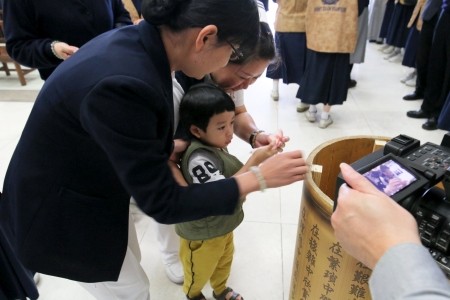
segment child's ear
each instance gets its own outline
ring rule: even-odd
[[[198,127],[194,125],[191,125],[190,127],[190,131],[192,135],[193,135],[197,138],[200,138],[201,129]]]

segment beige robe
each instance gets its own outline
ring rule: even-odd
[[[333,53],[353,53],[356,47],[357,33],[357,29],[358,9],[356,0],[309,0],[307,8],[306,19],[307,48],[318,52]]]

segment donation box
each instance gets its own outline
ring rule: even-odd
[[[311,166],[311,172],[307,174],[303,184],[303,191],[299,218],[290,290],[289,300],[348,300],[371,299],[368,284],[368,280],[371,273],[370,269],[346,253],[335,238],[330,219],[333,209],[333,205],[336,194],[336,178],[340,171],[339,165],[342,161],[349,164],[383,147],[390,138],[369,136],[354,136],[331,140],[319,146],[311,152],[307,159],[307,163]]]

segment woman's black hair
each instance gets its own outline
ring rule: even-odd
[[[242,52],[243,56],[239,57],[240,58],[234,60],[230,60],[230,63],[237,64],[241,65],[251,61],[259,59],[271,61],[272,63],[277,60],[277,56],[274,39],[272,32],[268,24],[264,22],[260,22],[260,32],[256,46],[254,49],[243,49]]]
[[[257,43],[259,32],[259,17],[255,0],[143,0],[141,9],[144,19],[148,22],[157,26],[164,25],[175,31],[180,31],[189,28],[204,27],[208,25],[215,25],[218,29],[218,38],[219,42],[228,42],[234,45],[239,46],[240,50],[248,49],[252,50]]]
[[[226,111],[233,112],[235,111],[235,106],[234,102],[228,94],[218,87],[209,83],[201,83],[192,86],[185,94],[181,101],[179,111],[181,124],[185,130],[187,130],[190,136],[189,128],[194,125],[206,132],[207,127],[211,118],[215,115]]]

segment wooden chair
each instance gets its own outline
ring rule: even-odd
[[[3,28],[3,21],[4,20],[0,19],[0,61],[1,65],[0,66],[0,70],[5,72],[7,76],[10,76],[10,72],[13,71],[17,72],[19,80],[22,86],[24,86],[28,83],[26,83],[25,75],[35,70],[35,68],[25,68],[13,60],[9,55],[6,50],[5,39]],[[14,68],[9,68],[8,63],[14,64]],[[0,17],[2,17],[2,13],[0,10]]]

